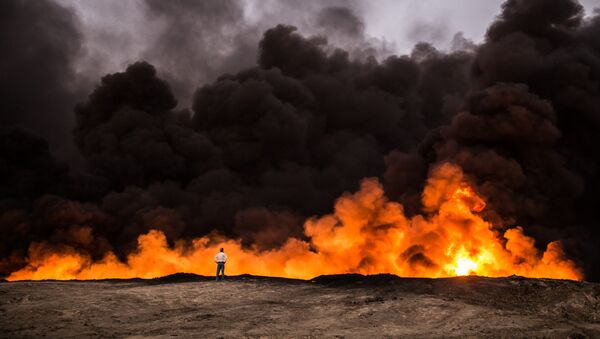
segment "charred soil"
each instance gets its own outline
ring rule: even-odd
[[[143,280],[0,282],[0,338],[60,337],[159,337],[168,336],[191,337],[410,337],[518,337],[571,338],[600,337],[600,284],[546,279],[463,277],[443,279],[423,279],[401,278],[391,275],[345,275],[323,276],[308,281],[243,275],[228,278],[223,282],[215,282],[212,278],[186,274],[178,274],[157,279]]]

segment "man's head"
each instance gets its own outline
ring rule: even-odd
[[[224,252],[224,248],[222,248],[221,247],[220,252]]]

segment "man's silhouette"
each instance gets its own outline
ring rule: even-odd
[[[221,273],[221,279],[224,280],[224,278],[225,264],[228,258],[226,254],[225,255],[224,250],[225,249],[221,248],[219,253],[215,254],[214,260],[217,264],[216,280],[219,280],[219,273]]]

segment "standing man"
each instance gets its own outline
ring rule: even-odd
[[[217,264],[216,280],[218,281],[219,279],[219,273],[221,273],[221,280],[224,280],[224,276],[225,264],[228,258],[226,254],[225,255],[224,250],[225,249],[221,248],[219,253],[215,254],[214,260]]]

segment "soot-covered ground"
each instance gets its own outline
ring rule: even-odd
[[[600,284],[592,283],[541,279],[464,277],[444,279],[414,279],[385,275],[370,276],[352,275],[322,276],[309,281],[247,276],[230,277],[224,282],[214,282],[211,278],[185,274],[179,274],[163,278],[150,280],[7,282],[0,284],[0,337],[11,338],[150,337],[335,337],[339,338],[392,337],[515,337],[573,338],[600,337]]]

